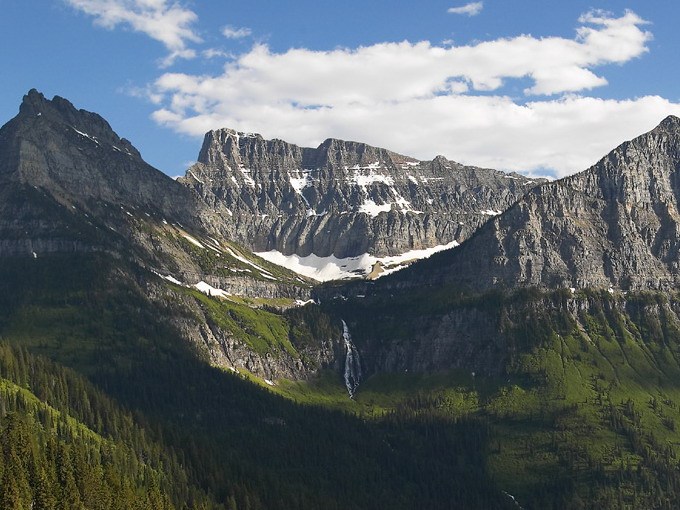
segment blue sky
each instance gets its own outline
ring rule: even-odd
[[[295,0],[284,2],[253,0],[248,2],[184,0],[0,0],[0,123],[15,115],[22,96],[33,87],[49,96],[62,95],[81,108],[102,114],[120,135],[130,139],[147,161],[171,175],[180,175],[197,156],[204,131],[221,127],[257,132],[304,145],[316,145],[329,136],[363,141],[427,160],[440,153],[455,161],[539,175],[563,176],[584,169],[622,141],[652,128],[668,114],[680,115],[679,63],[680,35],[677,30],[680,2],[661,0],[623,2],[616,0],[555,2],[515,0],[397,2],[381,0]]]

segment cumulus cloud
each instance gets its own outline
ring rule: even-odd
[[[95,18],[95,23],[108,29],[113,29],[120,25],[128,27],[137,32],[143,33],[153,39],[163,44],[170,52],[168,56],[162,60],[161,65],[168,66],[178,58],[190,59],[196,57],[196,52],[186,46],[191,42],[201,42],[201,39],[192,27],[198,18],[194,12],[177,3],[166,0],[64,0],[72,7],[86,14]]]
[[[226,38],[231,39],[239,39],[250,36],[252,32],[250,28],[244,27],[239,28],[227,25],[222,29],[222,33]]]
[[[477,15],[482,12],[483,6],[483,2],[472,2],[462,6],[448,8],[447,12],[451,14],[460,14],[469,16],[473,16]]]
[[[164,98],[153,119],[180,132],[201,136],[207,130],[226,126],[283,138],[303,145],[314,145],[329,136],[365,141],[426,159],[440,153],[464,163],[527,171],[553,170],[558,176],[583,169],[620,141],[652,127],[666,114],[678,111],[678,106],[656,96],[627,101],[604,100],[582,96],[583,92],[608,83],[592,69],[605,63],[624,63],[645,53],[651,34],[641,28],[646,22],[629,10],[618,18],[599,11],[583,15],[574,38],[518,36],[469,45],[440,47],[427,42],[382,43],[359,48],[322,51],[295,49],[275,54],[265,45],[258,45],[227,63],[218,76],[165,73],[154,83],[153,93]],[[509,79],[530,79],[522,102],[507,96],[501,89]]]

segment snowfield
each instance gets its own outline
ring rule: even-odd
[[[456,247],[460,244],[454,240],[450,243],[436,246],[431,248],[409,251],[397,256],[376,257],[367,253],[358,256],[341,259],[333,256],[322,257],[312,254],[304,257],[297,255],[285,255],[275,250],[255,254],[268,261],[287,268],[299,274],[322,282],[341,279],[361,278],[370,273],[375,263],[380,262],[385,269],[377,276],[382,276],[402,269],[415,260],[425,259],[438,252]]]

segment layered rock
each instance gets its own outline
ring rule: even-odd
[[[0,261],[10,258],[31,258],[39,266],[44,258],[51,257],[57,264],[74,264],[83,257],[70,257],[97,252],[96,259],[111,262],[106,277],[127,283],[128,289],[140,287],[145,297],[156,304],[174,303],[181,316],[192,318],[174,323],[186,340],[201,348],[215,365],[242,367],[264,377],[302,378],[333,362],[334,351],[329,346],[330,339],[322,338],[298,356],[272,348],[266,352],[256,351],[234,336],[228,328],[207,322],[196,295],[198,290],[216,298],[240,296],[293,303],[295,299],[307,300],[311,285],[298,275],[268,263],[224,237],[211,225],[216,216],[194,192],[143,161],[138,151],[127,141],[117,135],[103,118],[96,114],[77,109],[68,101],[59,97],[49,100],[33,89],[24,98],[18,115],[0,129]],[[120,300],[130,299],[123,293]]]
[[[146,212],[161,215],[169,220],[183,222],[188,226],[198,226],[195,209],[200,206],[191,192],[145,162],[129,141],[118,136],[104,119],[97,114],[77,109],[67,100],[57,96],[50,101],[37,91],[31,90],[24,98],[18,115],[0,129],[0,182],[23,184],[48,191],[57,201],[95,212],[106,205],[124,205],[129,208],[143,208]]]
[[[431,283],[444,281],[479,290],[491,288],[525,286],[580,288],[584,287],[619,288],[623,290],[669,288],[680,285],[680,118],[669,117],[653,130],[621,145],[589,169],[579,174],[535,188],[506,212],[488,223],[471,239],[453,252],[435,256],[410,272],[396,277],[400,285],[419,285],[424,277]]]
[[[520,175],[461,165],[439,156],[432,161],[421,161],[361,143],[328,139],[315,149],[299,147],[280,140],[265,140],[260,135],[239,133],[228,128],[207,133],[197,163],[189,169],[181,182],[198,192],[209,206],[224,218],[223,232],[255,251],[277,250],[284,254],[349,257],[367,253],[380,256],[401,254],[410,250],[427,248],[465,239],[492,216],[506,209],[538,182]]]

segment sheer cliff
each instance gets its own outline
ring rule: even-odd
[[[367,253],[380,256],[401,254],[410,250],[428,248],[466,239],[490,217],[506,209],[538,182],[520,175],[461,165],[440,156],[431,161],[421,161],[361,143],[329,139],[316,148],[304,148],[279,140],[265,140],[260,135],[240,133],[229,129],[207,132],[197,163],[189,169],[181,182],[196,191],[212,209],[225,219],[223,231],[256,252],[276,250],[286,255],[351,257]]]

